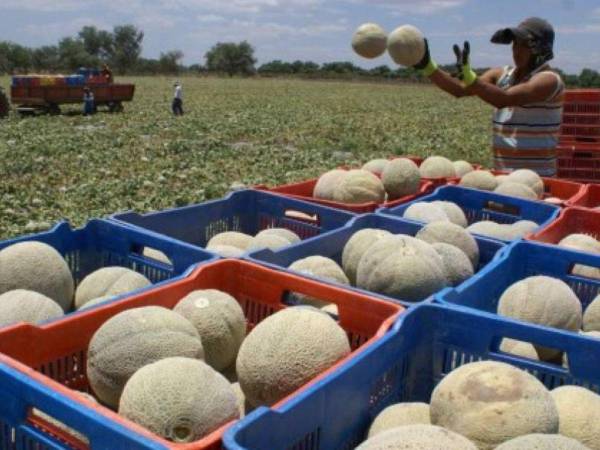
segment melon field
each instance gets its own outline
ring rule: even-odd
[[[0,123],[0,239],[45,229],[58,220],[66,219],[79,227],[89,219],[128,209],[144,212],[199,202],[224,195],[233,183],[275,185],[314,177],[328,169],[341,165],[349,165],[392,154],[440,155],[485,164],[490,162],[490,107],[475,99],[456,100],[430,86],[290,80],[183,78],[185,117],[173,117],[170,112],[173,78],[140,77],[116,79],[123,82],[134,82],[137,87],[134,101],[125,105],[125,113],[111,114],[103,111],[92,117],[82,117],[79,106],[63,107],[63,115],[22,118],[15,114]],[[3,77],[0,83],[8,92],[9,78]]]

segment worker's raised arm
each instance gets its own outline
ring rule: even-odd
[[[422,60],[414,68],[420,71],[429,78],[431,82],[441,89],[457,98],[474,95],[476,94],[469,91],[460,80],[454,77],[447,72],[438,67],[436,63],[432,60],[427,39],[425,39],[425,54]],[[490,69],[480,77],[481,82],[495,84],[501,75],[502,69]]]
[[[468,42],[465,42],[462,52],[456,45],[455,50],[462,66],[462,80],[467,92],[478,97],[497,108],[526,105],[527,104],[547,101],[557,94],[562,86],[558,76],[550,72],[543,72],[539,73],[526,82],[521,83],[506,90],[484,80],[480,80],[470,66],[470,47]]]
[[[537,74],[528,81],[517,85],[505,90],[493,85],[477,80],[467,88],[467,91],[497,108],[525,105],[535,103],[547,101],[558,93],[560,86],[558,76],[552,73],[547,72]]]

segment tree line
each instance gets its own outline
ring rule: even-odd
[[[47,73],[72,72],[81,67],[98,67],[106,63],[120,74],[149,74],[209,73],[248,76],[279,77],[284,76],[310,78],[358,79],[377,80],[395,80],[411,82],[425,82],[420,73],[411,68],[393,68],[383,65],[370,69],[364,69],[350,62],[342,61],[321,64],[311,61],[298,61],[290,62],[276,60],[257,66],[254,47],[246,41],[238,43],[217,43],[206,53],[204,64],[197,63],[187,66],[183,64],[184,53],[179,50],[166,51],[157,58],[145,58],[141,56],[144,32],[132,24],[117,25],[111,30],[104,30],[91,26],[85,26],[75,36],[62,38],[57,44],[31,48],[7,41],[0,41],[0,74]],[[600,75],[598,71],[586,68],[579,74],[569,74],[559,71],[569,87],[600,87]],[[444,66],[452,72],[453,66]]]

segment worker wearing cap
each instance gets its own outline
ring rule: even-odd
[[[174,115],[183,115],[183,101],[182,88],[180,83],[176,82],[174,85],[175,90],[174,91],[174,95],[172,105],[172,110]]]
[[[550,70],[548,63],[553,58],[554,30],[548,22],[539,18],[528,18],[516,27],[501,29],[492,36],[491,42],[498,44],[512,44],[515,67],[492,68],[479,77],[470,66],[470,45],[466,41],[462,49],[455,45],[454,50],[457,59],[458,79],[441,70],[431,58],[426,40],[426,53],[422,61],[415,66],[437,86],[456,97],[475,96],[496,107],[493,118],[493,139],[494,165],[497,170],[531,169],[542,176],[554,176],[556,172],[556,149],[562,116],[564,83],[558,74]]]

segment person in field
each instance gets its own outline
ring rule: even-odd
[[[501,29],[492,36],[491,42],[498,44],[512,44],[514,65],[490,69],[479,77],[470,66],[470,45],[466,41],[462,49],[455,45],[454,50],[457,59],[458,77],[454,77],[439,68],[430,56],[426,40],[426,52],[422,61],[415,66],[437,86],[456,97],[476,96],[495,107],[493,118],[493,154],[495,169],[500,170],[530,169],[542,176],[554,176],[556,172],[556,149],[562,116],[565,85],[559,75],[552,71],[548,63],[552,60],[555,35],[553,28],[548,22],[540,18],[533,17],[525,20],[516,27]]]
[[[86,116],[91,115],[95,113],[95,101],[93,92],[87,87],[85,87],[84,90],[83,103],[84,101],[84,116]]]
[[[174,95],[172,103],[172,111],[175,116],[183,115],[183,97],[181,84],[177,81],[174,85],[175,90],[174,91]]]
[[[107,64],[104,64],[101,72],[101,76],[106,80],[106,83],[111,84],[113,81],[113,75],[111,70]]]

